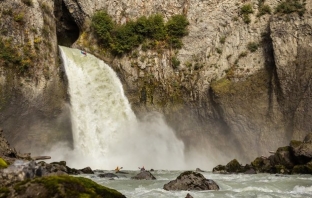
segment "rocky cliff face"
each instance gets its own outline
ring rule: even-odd
[[[0,124],[5,131],[5,136],[12,145],[16,147],[17,151],[24,152],[35,151],[56,141],[70,137],[70,127],[66,126],[66,118],[62,117],[66,112],[65,104],[66,94],[66,88],[60,70],[57,48],[56,29],[54,13],[54,2],[35,0],[30,1],[12,0],[0,1],[0,11],[1,15],[0,26],[1,31],[0,38],[1,45],[0,56]],[[68,133],[64,132],[67,128]]]
[[[220,1],[186,0],[148,0],[142,1],[132,0],[110,1],[88,0],[57,0],[55,10],[59,35],[80,31],[79,38],[74,45],[95,54],[109,62],[122,79],[126,93],[137,115],[154,110],[164,112],[169,124],[176,129],[178,136],[186,142],[188,148],[196,148],[211,158],[223,156],[237,159],[242,162],[250,161],[255,156],[266,155],[268,151],[286,144],[292,139],[302,139],[312,128],[310,123],[312,111],[311,106],[311,68],[309,55],[311,50],[311,1],[306,1],[306,12],[302,17],[296,13],[288,14],[270,14],[263,9],[264,5],[273,10],[281,2],[273,0],[261,1],[236,1],[224,0]],[[166,19],[175,14],[186,14],[189,21],[189,35],[183,38],[183,46],[182,50],[143,51],[140,47],[129,54],[119,57],[108,56],[96,43],[90,31],[90,19],[95,12],[102,9],[106,10],[116,22],[121,24],[144,15],[162,13]],[[60,75],[49,70],[50,80],[39,81],[45,85],[59,80],[56,76]],[[53,47],[50,52],[53,56],[57,55],[56,48],[55,31],[51,30]],[[44,8],[35,6],[41,3],[34,1],[34,6],[25,8],[42,13]],[[173,68],[172,57],[176,57],[180,62],[179,66]],[[9,1],[0,1],[3,8],[12,6]],[[48,107],[59,109],[45,101],[40,109]],[[29,83],[34,90],[43,90],[34,84],[32,78]],[[241,8],[250,5],[252,12],[245,11]],[[40,21],[44,17],[39,15],[34,18]],[[35,26],[44,27],[43,23],[35,23]],[[57,70],[56,62],[49,64]],[[41,76],[38,72],[43,69],[33,69]],[[52,93],[59,93],[53,88]],[[48,60],[40,58],[43,62]]]

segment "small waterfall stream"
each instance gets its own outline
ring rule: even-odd
[[[64,47],[60,47],[61,54],[68,81],[71,109],[72,128],[74,143],[74,151],[66,151],[59,146],[60,153],[66,154],[65,160],[73,167],[79,167],[90,166],[91,168],[106,169],[113,169],[117,166],[122,166],[126,169],[137,169],[138,166],[144,166],[148,168],[167,169],[185,169],[184,152],[184,146],[183,142],[177,139],[172,129],[168,127],[160,114],[156,113],[150,113],[142,120],[137,120],[126,97],[125,97],[121,83],[115,72],[106,64],[101,60],[90,54],[84,55],[80,50]]]

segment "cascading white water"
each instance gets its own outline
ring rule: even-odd
[[[157,113],[150,113],[143,121],[137,121],[135,116],[127,99],[124,94],[121,82],[114,71],[106,64],[101,60],[90,54],[84,56],[80,50],[64,47],[60,47],[61,54],[66,73],[68,80],[71,109],[71,115],[74,144],[74,151],[72,152],[61,150],[64,155],[66,154],[65,160],[73,167],[82,167],[89,166],[93,168],[104,169],[112,169],[117,166],[122,166],[126,169],[137,169],[138,166],[144,166],[148,168],[165,169],[185,169],[184,154],[184,146],[183,142],[177,139],[172,129],[166,125],[161,115]]]

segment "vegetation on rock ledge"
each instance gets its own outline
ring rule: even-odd
[[[302,1],[298,0],[286,0],[282,2],[276,7],[276,8],[275,12],[278,13],[289,14],[295,12],[297,12],[299,15],[303,15],[306,9],[305,8],[306,3],[305,0]]]
[[[135,21],[130,21],[123,25],[119,25],[113,22],[112,18],[104,11],[100,11],[95,14],[92,18],[92,26],[95,33],[98,38],[101,45],[110,50],[113,54],[117,55],[121,55],[130,51],[137,47],[141,44],[143,44],[145,48],[153,48],[157,46],[162,46],[166,48],[181,48],[182,46],[181,38],[188,34],[187,29],[186,29],[189,23],[185,15],[176,15],[169,19],[167,23],[164,22],[163,16],[158,14],[147,17],[143,16],[139,18]],[[148,39],[150,41],[148,45],[146,43]]]

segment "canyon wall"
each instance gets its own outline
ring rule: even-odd
[[[33,0],[33,6],[28,6],[19,1],[0,1],[2,17],[1,26],[12,24],[10,34],[0,34],[5,38],[13,38],[14,43],[23,47],[26,43],[23,38],[29,38],[32,50],[36,50],[36,42],[40,44],[37,57],[29,71],[33,71],[33,77],[19,76],[13,73],[11,79],[7,68],[1,66],[1,98],[14,96],[16,99],[2,99],[0,124],[5,129],[14,128],[11,123],[20,123],[24,126],[27,115],[39,115],[43,118],[57,118],[64,114],[67,120],[65,105],[66,99],[66,83],[58,61],[57,44],[70,45],[75,41],[69,38],[78,38],[72,46],[83,49],[105,60],[118,74],[123,83],[126,94],[138,117],[149,111],[161,111],[165,116],[167,121],[175,130],[179,138],[183,139],[187,147],[213,157],[224,156],[223,164],[230,158],[236,158],[242,162],[248,162],[256,156],[267,155],[269,151],[289,143],[290,139],[301,139],[311,131],[311,78],[311,0],[305,2],[306,10],[302,16],[296,12],[290,14],[274,13],[276,7],[281,3],[275,0],[260,1],[200,0],[122,0],[118,1],[80,0],[58,0],[48,3],[52,10],[47,11],[45,19],[45,8],[39,5],[44,1]],[[176,14],[185,14],[190,22],[188,29],[189,34],[183,38],[183,49],[142,50],[142,46],[121,57],[113,57],[99,46],[90,28],[91,18],[95,12],[103,9],[120,25],[144,15],[160,13],[167,19]],[[26,23],[22,25],[15,21],[13,16],[5,15],[4,11],[16,4],[24,13]],[[5,135],[19,148],[20,142],[13,137],[25,131],[33,132],[32,128],[37,124],[31,124],[26,128],[16,127],[20,130]],[[46,37],[44,36],[45,21],[53,21]],[[247,5],[251,5],[252,13],[243,13],[242,8]],[[263,4],[271,8],[271,13],[262,13]],[[176,57],[181,63],[177,66],[173,66],[172,57]],[[31,32],[32,27],[38,30],[38,33]],[[36,40],[37,37],[42,37],[42,43]],[[51,49],[44,46],[45,42],[49,44]],[[14,118],[13,113],[18,115],[18,120]],[[28,28],[30,33],[25,36]]]

